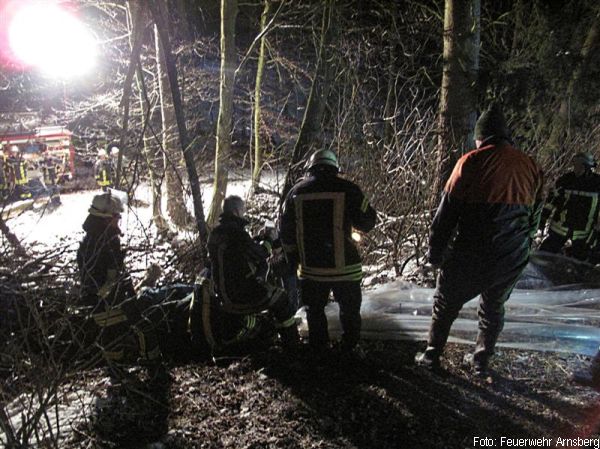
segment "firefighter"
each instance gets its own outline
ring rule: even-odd
[[[297,346],[299,337],[293,309],[289,303],[285,290],[274,285],[267,278],[267,259],[271,252],[273,240],[275,239],[274,230],[265,231],[259,240],[254,240],[245,229],[249,222],[244,218],[245,208],[244,200],[237,196],[228,196],[223,203],[223,212],[219,218],[219,222],[210,235],[208,241],[208,248],[215,291],[221,303],[223,311],[229,314],[242,316],[249,323],[244,332],[251,331],[251,325],[255,320],[252,316],[268,309],[273,314],[278,323],[278,331],[285,349],[292,350]]]
[[[122,362],[131,358],[154,362],[160,359],[161,353],[151,320],[143,312],[143,307],[136,299],[133,285],[124,263],[124,253],[121,248],[119,222],[123,207],[119,199],[108,192],[94,196],[88,216],[83,224],[85,235],[78,249],[77,260],[81,283],[80,299],[81,305],[91,307],[91,317],[101,331],[97,342],[106,361],[110,364],[114,362]]]
[[[342,330],[341,349],[344,355],[363,357],[362,350],[357,346],[360,336],[361,323],[360,308],[362,300],[361,286],[362,272],[361,257],[351,238],[352,228],[366,233],[374,227],[376,220],[376,213],[365,196],[357,185],[338,176],[339,168],[336,154],[329,150],[321,150],[314,153],[308,162],[308,175],[291,189],[285,200],[280,224],[282,244],[288,260],[297,260],[301,302],[306,306],[310,348],[317,354],[321,354],[330,347],[327,319],[324,310],[331,292],[339,305]]]
[[[58,162],[51,155],[46,152],[44,155],[43,163],[42,167],[44,182],[46,186],[49,193],[51,204],[55,205],[59,205],[61,203],[60,198],[60,194],[59,187],[57,184],[57,172]]]
[[[445,186],[441,201],[431,226],[429,243],[428,262],[434,267],[441,267],[437,282],[426,351],[414,357],[417,364],[434,370],[440,368],[440,359],[449,335],[450,329],[464,304],[481,294],[478,308],[479,328],[474,353],[465,355],[464,362],[477,376],[486,376],[489,360],[494,352],[496,342],[504,324],[504,304],[508,299],[517,280],[528,261],[532,239],[536,232],[542,207],[541,194],[543,180],[540,168],[531,158],[515,148],[511,142],[502,112],[497,105],[492,105],[477,121],[475,129],[476,149],[461,156]],[[451,244],[453,232],[456,236]]]
[[[18,146],[14,145],[11,148],[11,154],[8,161],[12,174],[15,190],[14,192],[18,199],[25,200],[30,199],[32,195],[28,187],[29,182],[27,161],[24,159]]]
[[[113,168],[111,159],[109,158],[106,150],[101,148],[98,152],[98,158],[95,164],[94,169],[95,178],[98,186],[104,191],[107,191],[108,188],[113,186]]]
[[[580,260],[587,260],[589,256],[589,250],[595,238],[594,230],[600,209],[600,175],[591,171],[596,165],[596,159],[589,153],[577,153],[573,159],[573,170],[565,174],[558,179],[543,210],[540,228],[543,232],[547,220],[549,220],[549,230],[539,249],[543,251],[554,253],[560,252],[567,241],[571,240],[571,246],[566,254]]]
[[[4,201],[8,196],[9,191],[8,178],[8,169],[6,156],[4,152],[4,148],[0,145],[0,201]]]

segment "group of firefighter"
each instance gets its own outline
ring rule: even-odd
[[[376,226],[376,212],[358,185],[340,176],[337,155],[329,149],[315,151],[307,165],[307,174],[286,194],[277,229],[265,228],[255,238],[248,233],[244,201],[236,196],[226,197],[218,224],[208,236],[210,270],[194,285],[135,291],[124,264],[124,254],[120,244],[119,218],[124,205],[109,192],[95,196],[83,227],[86,233],[78,252],[82,298],[102,334],[99,344],[107,361],[118,361],[124,358],[123,334],[129,334],[137,343],[133,352],[142,360],[160,360],[161,354],[155,319],[173,312],[164,306],[172,298],[173,310],[185,311],[183,322],[192,342],[205,347],[213,354],[257,334],[257,322],[270,315],[283,350],[294,355],[299,347],[295,299],[284,287],[294,282],[281,282],[270,275],[269,259],[278,253],[283,261],[282,279],[290,281],[297,275],[300,303],[305,306],[308,328],[308,350],[319,358],[336,354],[354,362],[365,357],[360,346],[362,260],[352,235],[354,230],[366,233]],[[595,157],[581,152],[573,158],[573,171],[559,178],[544,206],[542,171],[535,161],[515,147],[500,107],[495,103],[479,117],[475,129],[476,148],[460,158],[446,184],[431,227],[427,262],[439,270],[426,349],[415,356],[415,364],[435,371],[441,368],[441,358],[453,323],[464,304],[479,295],[477,340],[474,351],[466,355],[463,363],[477,376],[487,375],[489,362],[504,324],[504,306],[528,261],[534,239],[548,226],[540,250],[559,253],[567,243],[567,255],[595,264],[600,190],[600,175],[594,173]],[[325,309],[331,294],[338,304],[342,335],[339,344],[331,346]],[[600,387],[600,356],[593,360],[591,372],[577,379]]]
[[[30,169],[31,171],[30,163],[24,156],[21,150],[17,145],[13,145],[9,148],[0,145],[0,202],[27,200],[32,198],[35,192],[31,185]],[[48,154],[45,154],[43,158],[37,163],[42,173],[43,179],[42,190],[49,192],[52,198],[57,198],[58,182],[61,175],[61,166],[60,162]]]

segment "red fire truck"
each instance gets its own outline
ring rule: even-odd
[[[72,137],[73,133],[64,127],[58,126],[39,127],[33,131],[17,132],[11,132],[0,135],[0,145],[6,150],[10,151],[14,146],[18,147],[19,151],[26,160],[34,165],[41,165],[44,159],[50,157],[56,162],[59,179],[72,179],[75,175],[75,149],[72,142]]]

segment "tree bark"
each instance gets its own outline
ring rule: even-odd
[[[185,205],[184,198],[183,180],[179,170],[182,155],[178,149],[182,146],[177,130],[177,124],[166,66],[165,55],[157,27],[155,27],[155,35],[158,85],[161,104],[162,130],[162,146],[164,159],[167,191],[167,211],[174,224],[180,227],[186,227],[191,223],[192,219]]]
[[[16,254],[20,256],[25,256],[27,255],[26,251],[19,240],[16,235],[11,232],[8,226],[0,214],[0,231],[5,237],[8,242],[14,249]]]
[[[335,23],[335,8],[336,0],[327,0],[324,5],[323,10],[320,44],[315,72],[301,127],[294,148],[288,169],[280,202],[282,204],[288,192],[301,175],[304,167],[303,162],[309,152],[320,148],[323,143],[318,136],[323,127],[323,117],[330,89],[335,67],[331,60],[332,54],[330,45],[337,30]]]
[[[147,123],[152,119],[154,106],[150,102],[147,93],[140,62],[137,69],[137,83],[138,87],[140,111],[144,121],[143,149],[146,160],[150,182],[152,190],[152,199],[153,221],[160,234],[166,233],[169,229],[167,221],[162,213],[162,179],[156,174],[156,162],[157,152],[147,143],[151,138],[148,134],[148,127]]]
[[[200,185],[195,165],[194,155],[190,149],[183,107],[180,94],[175,63],[171,49],[168,31],[165,21],[164,9],[162,7],[162,0],[149,0],[148,3],[152,11],[162,45],[173,103],[179,135],[181,147],[186,165],[188,177],[192,194],[194,211],[197,229],[199,234],[202,251],[201,258],[206,263],[206,245],[208,233],[202,203],[202,199]]]
[[[261,118],[261,87],[265,61],[266,33],[261,38],[260,43],[257,67],[255,89],[254,114],[253,118],[254,122],[254,167],[252,175],[252,191],[256,191],[259,184],[263,161],[263,149],[260,142]],[[264,0],[264,8],[261,16],[260,27],[262,32],[264,31],[267,23],[267,18],[270,10],[271,0]]]
[[[213,196],[208,218],[208,225],[212,228],[216,223],[222,207],[222,202],[225,197],[228,181],[229,164],[231,156],[231,142],[232,124],[236,53],[235,44],[235,24],[237,13],[237,0],[221,0],[221,35],[220,44],[221,56],[220,79],[220,104],[217,124],[215,162],[215,177],[213,187]]]
[[[437,155],[436,180],[434,185],[432,202],[436,205],[446,180],[462,152],[474,147],[473,131],[476,119],[476,88],[479,66],[480,24],[480,0],[445,0],[443,70],[439,116],[439,135],[437,145]]]
[[[127,138],[130,110],[130,100],[133,77],[139,60],[140,53],[142,48],[144,27],[143,18],[143,9],[138,0],[129,0],[128,2],[132,26],[130,44],[131,50],[128,68],[123,87],[123,94],[120,102],[120,106],[123,110],[122,128],[119,143],[119,150],[117,161],[115,184],[115,188],[120,189],[123,155],[123,151]]]
[[[569,139],[570,123],[577,123],[580,109],[580,97],[582,76],[587,72],[591,61],[600,44],[600,8],[599,8],[594,19],[579,53],[579,62],[575,67],[573,71],[565,93],[561,100],[560,106],[558,112],[552,124],[552,130],[546,147],[550,150],[551,154],[559,154],[561,151],[561,146],[565,140]]]

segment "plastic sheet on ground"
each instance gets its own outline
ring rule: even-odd
[[[541,253],[536,253],[523,275],[506,306],[506,323],[499,340],[499,347],[575,353],[590,355],[595,354],[600,343],[600,271],[586,264],[582,264],[565,257]],[[364,291],[362,309],[362,337],[368,339],[409,340],[426,340],[430,320],[434,289],[421,288],[400,280]],[[478,297],[466,304],[452,328],[450,341],[467,343],[473,343],[477,333],[477,313]],[[337,304],[333,303],[326,308],[330,332],[333,337],[339,337],[341,330],[339,322]],[[544,288],[524,289],[531,286]]]

